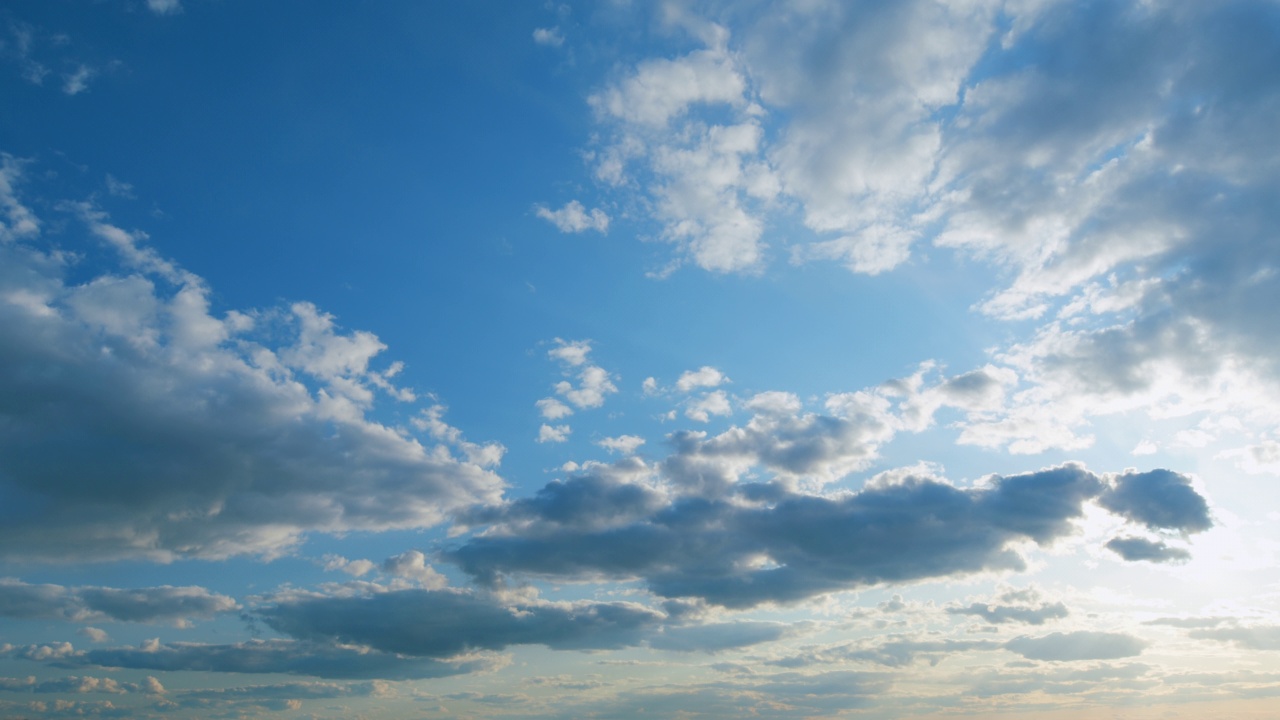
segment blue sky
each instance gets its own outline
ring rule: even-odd
[[[202,0],[7,2],[0,15],[0,716],[24,717],[1063,717],[1268,716],[1279,688],[1280,369],[1277,358],[1280,9],[1273,3],[963,1],[739,3],[245,3]]]

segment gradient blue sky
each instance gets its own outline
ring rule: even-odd
[[[743,3],[303,3],[196,0],[15,1],[0,6],[0,709],[3,717],[603,717],[1270,717],[1280,686],[1280,346],[1280,142],[1280,6],[1273,2],[1055,2],[1051,0]]]

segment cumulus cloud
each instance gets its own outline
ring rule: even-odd
[[[29,584],[13,578],[0,579],[0,616],[24,619],[53,619],[80,622],[96,622],[106,620],[137,622],[164,622],[184,626],[194,619],[207,619],[219,614],[236,610],[240,607],[233,598],[196,586],[180,587],[166,586],[131,589],[86,586],[68,587],[52,584]]]
[[[1086,631],[1063,632],[1040,637],[1019,637],[1005,643],[1006,648],[1029,659],[1057,662],[1088,660],[1106,660],[1137,656],[1147,647],[1147,643],[1136,637],[1122,633]]]
[[[694,389],[703,387],[712,388],[730,381],[720,370],[710,366],[704,366],[698,369],[686,371],[680,375],[676,383],[676,388],[681,392],[687,393]]]
[[[1213,526],[1206,500],[1193,487],[1189,477],[1169,470],[1160,469],[1143,473],[1127,472],[1114,477],[1111,486],[1099,497],[1099,504],[1106,509],[1154,530],[1175,530],[1188,533],[1202,532]]]
[[[1196,639],[1207,639],[1230,643],[1248,649],[1270,651],[1280,650],[1280,626],[1272,625],[1255,625],[1257,626],[1206,628],[1189,630],[1188,635]]]
[[[105,214],[85,203],[67,208],[121,259],[122,269],[72,283],[66,279],[68,254],[39,249],[34,224],[10,206],[9,240],[0,245],[0,398],[4,398],[0,453],[7,470],[0,482],[6,520],[0,526],[0,552],[20,552],[23,558],[220,557],[248,553],[273,555],[297,543],[303,533],[424,527],[440,522],[451,509],[497,496],[502,481],[469,459],[452,456],[448,438],[432,445],[367,418],[380,393],[405,398],[371,362],[384,346],[368,332],[342,333],[333,318],[304,302],[283,310],[212,314],[209,287],[144,245],[145,235],[113,226]]]
[[[690,401],[685,410],[686,417],[704,423],[709,422],[711,416],[727,416],[733,412],[727,394],[723,391],[717,390],[703,395]]]
[[[610,220],[607,214],[598,208],[594,208],[589,211],[577,200],[572,200],[559,210],[551,210],[543,206],[537,206],[536,211],[537,216],[550,222],[558,228],[562,233],[578,233],[588,230],[593,230],[603,233],[607,232]]]
[[[150,10],[155,13],[161,15],[179,13],[182,9],[181,0],[147,0],[147,5]]]
[[[537,443],[561,443],[567,441],[572,429],[569,425],[554,425],[542,424],[539,429],[539,433],[536,439]]]
[[[1114,538],[1107,542],[1105,547],[1115,552],[1127,561],[1147,561],[1161,563],[1188,560],[1191,556],[1187,550],[1168,546],[1164,541],[1154,541],[1139,537],[1126,536]]]
[[[612,452],[616,452],[624,454],[632,454],[642,445],[646,442],[644,438],[632,435],[624,435],[616,437],[608,437],[598,440],[596,444]]]
[[[548,486],[535,503],[516,503],[503,515],[492,516],[493,529],[442,553],[480,583],[491,584],[508,575],[554,578],[641,578],[651,591],[663,597],[696,597],[727,608],[793,602],[836,590],[997,570],[1019,570],[1026,565],[1011,544],[1027,540],[1046,545],[1072,532],[1072,521],[1082,515],[1082,504],[1102,492],[1101,479],[1079,466],[1070,465],[1034,473],[993,478],[986,487],[964,490],[933,478],[910,477],[840,496],[806,495],[767,486],[742,486],[737,497],[664,496],[660,491],[606,477],[581,476],[569,484]],[[612,519],[603,526],[598,519],[602,515]]]
[[[425,554],[417,550],[410,550],[386,559],[382,565],[382,570],[390,575],[411,580],[423,587],[430,590],[437,590],[447,586],[447,579],[427,563]]]

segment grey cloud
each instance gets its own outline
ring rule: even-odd
[[[1082,514],[1082,504],[1103,489],[1097,476],[1074,464],[1033,473],[994,478],[988,487],[964,490],[933,479],[916,477],[842,496],[803,495],[774,489],[767,503],[747,504],[727,499],[681,497],[643,518],[599,530],[531,517],[524,524],[466,540],[441,555],[483,583],[496,583],[507,573],[560,578],[593,577],[642,578],[652,592],[665,597],[696,597],[726,607],[748,607],[767,602],[793,602],[834,590],[965,574],[991,569],[1021,569],[1024,561],[1007,544],[1022,538],[1045,544],[1071,532],[1071,521]]]
[[[651,638],[648,643],[652,648],[682,652],[714,652],[774,641],[795,634],[796,625],[773,622],[739,621],[680,627],[665,628],[662,633]]]
[[[1189,477],[1168,470],[1159,469],[1143,473],[1125,473],[1115,477],[1112,484],[1097,500],[1101,506],[1126,518],[1155,530],[1163,529],[1194,533],[1209,529],[1213,525],[1206,500],[1193,489]]]
[[[164,671],[193,671],[247,673],[278,673],[336,679],[372,679],[393,680],[422,679],[463,674],[493,668],[493,660],[484,658],[475,659],[439,660],[428,658],[406,658],[391,653],[373,652],[364,649],[281,640],[267,640],[225,645],[191,643],[149,644],[136,648],[114,648],[90,650],[60,662],[66,666],[86,665]]]
[[[1233,627],[1191,630],[1188,634],[1191,638],[1202,639],[1208,639],[1231,643],[1240,647],[1255,650],[1280,650],[1280,626],[1272,625],[1260,625],[1249,627]]]
[[[1180,561],[1190,559],[1190,553],[1184,549],[1171,547],[1162,541],[1153,541],[1138,537],[1117,537],[1107,542],[1105,547],[1117,553],[1126,561],[1147,561],[1159,563]]]
[[[289,709],[289,701],[365,697],[377,697],[388,693],[388,683],[379,681],[344,683],[322,682],[297,682],[198,690],[183,690],[170,693],[169,699],[182,708],[202,708],[255,707],[276,710]]]
[[[298,542],[303,533],[424,527],[440,522],[449,510],[496,498],[502,481],[493,473],[365,418],[379,391],[410,398],[368,364],[384,346],[368,332],[341,333],[331,318],[303,302],[284,312],[211,314],[205,283],[140,245],[142,237],[111,226],[99,211],[77,205],[75,211],[96,237],[117,249],[125,271],[72,285],[65,280],[65,254],[48,253],[16,241],[0,245],[0,414],[0,555],[28,559],[89,560],[141,556],[163,559],[277,553]]]
[[[443,658],[478,650],[500,650],[511,645],[540,644],[556,649],[602,649],[637,645],[666,618],[662,614],[633,603],[524,604],[512,607],[478,594],[444,590],[406,590],[379,593],[368,597],[314,597],[285,601],[260,611],[265,622],[277,631],[305,641],[366,645],[385,652],[410,656]]]
[[[1076,631],[1065,633],[1055,633],[1040,637],[1019,637],[1005,643],[1006,648],[1029,659],[1047,661],[1105,660],[1137,656],[1146,648],[1147,643],[1129,634],[1091,631]]]
[[[999,624],[1014,622],[1036,625],[1041,625],[1048,621],[1068,617],[1069,611],[1062,602],[1015,605],[1006,605],[982,603],[975,602],[965,607],[947,607],[948,614],[969,615],[980,617],[990,623]]]
[[[105,620],[140,622],[174,622],[183,623],[192,619],[203,619],[234,610],[239,607],[233,598],[195,586],[181,587],[166,586],[131,589],[99,587],[67,587],[50,584],[29,584],[13,579],[0,579],[0,615],[23,619],[55,619],[87,622]]]

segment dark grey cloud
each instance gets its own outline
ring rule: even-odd
[[[1117,553],[1126,561],[1147,561],[1159,563],[1182,561],[1190,559],[1191,555],[1186,549],[1171,547],[1162,541],[1154,541],[1138,537],[1116,537],[1106,543],[1105,547]]]
[[[449,510],[496,498],[502,482],[492,472],[464,458],[476,447],[451,434],[440,441],[445,452],[367,418],[380,392],[406,402],[413,395],[390,384],[388,372],[374,370],[370,361],[386,347],[370,333],[340,331],[333,319],[305,302],[269,311],[213,313],[206,284],[142,245],[143,236],[116,228],[94,207],[79,203],[68,210],[97,242],[114,250],[120,267],[82,281],[69,281],[68,252],[41,250],[35,232],[0,246],[0,448],[0,556],[26,560],[89,560],[141,556],[163,559],[277,553],[297,543],[303,533],[424,527],[443,521]]]
[[[1213,525],[1205,498],[1195,491],[1188,477],[1169,470],[1159,469],[1141,473],[1128,472],[1115,477],[1111,486],[1097,499],[1101,506],[1124,517],[1154,530],[1174,530],[1191,533],[1207,530]]]
[[[1137,637],[1122,633],[1090,631],[1076,631],[1064,633],[1055,633],[1040,637],[1021,637],[1008,641],[1004,646],[1010,650],[1031,660],[1054,661],[1104,660],[1138,656],[1148,644]]]
[[[87,622],[106,620],[138,622],[175,622],[181,624],[194,619],[206,619],[218,614],[235,610],[238,606],[233,598],[196,586],[181,587],[165,586],[130,589],[99,587],[67,587],[51,584],[28,584],[15,579],[0,579],[0,616],[24,619],[54,619]]]
[[[526,512],[520,526],[498,526],[495,531],[467,540],[441,554],[482,583],[494,584],[507,574],[577,579],[584,577],[642,578],[652,592],[665,597],[695,597],[726,607],[748,607],[767,602],[792,602],[839,589],[956,575],[991,569],[1021,569],[1024,561],[1007,545],[1023,538],[1045,545],[1071,532],[1071,521],[1082,514],[1082,504],[1103,490],[1099,478],[1078,465],[1069,465],[1033,473],[995,478],[985,488],[961,489],[935,479],[915,477],[841,496],[802,495],[776,488],[753,496],[769,500],[749,503],[740,498],[677,497],[646,517],[603,529],[591,529],[586,522],[567,522],[560,508],[546,520]],[[579,484],[594,482],[585,476]]]
[[[400,680],[434,678],[468,673],[494,668],[494,661],[488,658],[447,660],[417,657],[412,658],[365,649],[287,640],[266,640],[223,645],[192,643],[148,643],[136,648],[113,648],[89,650],[57,659],[57,663],[66,666],[93,666],[163,671],[191,671],[244,673],[248,674],[277,673],[335,679],[367,679]]]
[[[557,649],[603,649],[636,645],[665,621],[666,615],[634,603],[553,603],[509,605],[482,594],[445,590],[414,590],[384,592],[362,597],[311,597],[285,601],[259,611],[264,621],[275,630],[301,640],[320,643],[338,643],[368,646],[383,652],[409,656],[443,658],[479,650],[500,650],[512,645],[538,644]]]

